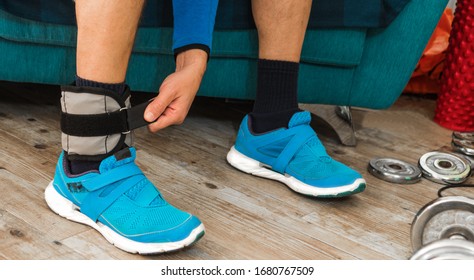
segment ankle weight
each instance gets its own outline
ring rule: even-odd
[[[66,153],[69,160],[100,160],[113,154],[124,147],[133,145],[133,129],[149,124],[143,118],[143,113],[148,103],[145,103],[131,109],[130,96],[130,91],[128,86],[122,96],[116,93],[105,89],[88,87],[63,86],[61,97],[61,116],[62,148]]]

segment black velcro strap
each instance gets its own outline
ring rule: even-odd
[[[61,113],[61,131],[67,135],[83,137],[102,136],[117,134],[124,134],[129,132],[132,130],[145,126],[153,122],[147,122],[144,118],[144,112],[147,106],[152,100],[150,101],[140,104],[129,109],[125,109],[109,113],[84,115]]]
[[[61,113],[61,131],[67,135],[83,137],[99,136],[103,136],[129,132],[127,118],[127,114],[126,110],[115,111],[115,112],[100,114],[83,115],[73,114]]]
[[[132,108],[128,109],[128,126],[130,130],[133,130],[147,125],[154,122],[149,122],[144,119],[144,114],[146,107],[150,104],[153,99],[148,101],[132,107]]]

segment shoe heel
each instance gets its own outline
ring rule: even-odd
[[[275,180],[282,181],[284,180],[284,176],[274,171],[269,168],[264,167],[260,162],[246,156],[235,149],[234,145],[230,150],[227,155],[227,161],[234,167],[244,172],[257,176],[265,178]]]
[[[227,155],[227,161],[234,167],[244,172],[248,173],[253,174],[260,171],[262,168],[259,162],[248,157],[244,155],[235,149],[234,145],[230,150]]]
[[[45,199],[47,204],[52,211],[63,217],[73,221],[89,225],[91,224],[91,220],[83,214],[79,212],[79,208],[73,203],[58,193],[54,187],[52,180],[45,190]]]

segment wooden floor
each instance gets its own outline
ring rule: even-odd
[[[362,172],[368,183],[367,191],[352,197],[332,200],[308,198],[293,192],[280,183],[243,174],[227,164],[225,157],[234,140],[240,120],[251,107],[248,103],[227,103],[222,100],[199,98],[195,103],[186,121],[182,126],[169,128],[155,136],[142,129],[137,131],[138,164],[162,192],[165,198],[174,205],[198,216],[206,226],[207,232],[203,239],[189,249],[174,253],[156,256],[142,256],[125,253],[106,242],[96,231],[86,226],[68,221],[50,211],[43,198],[44,189],[51,180],[60,148],[58,89],[54,86],[38,91],[35,85],[22,85],[0,84],[0,259],[324,259],[408,259],[412,253],[410,242],[410,225],[415,214],[421,207],[436,197],[436,191],[441,186],[425,180],[413,185],[390,184],[375,178],[365,171],[370,158],[381,156],[394,157],[416,164],[420,156],[426,152],[449,146],[451,132],[432,122],[436,102],[432,99],[404,95],[391,109],[381,111],[355,110],[353,115],[359,144],[355,148],[341,146],[333,134],[320,132],[320,137],[333,157]],[[145,100],[148,96],[136,95],[135,100]]]

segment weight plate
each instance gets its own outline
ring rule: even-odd
[[[472,149],[474,149],[474,140],[461,139],[454,137],[452,138],[452,142],[453,142],[460,146]]]
[[[368,170],[371,174],[380,179],[390,182],[395,183],[406,184],[410,184],[418,182],[421,178],[421,170],[416,166],[400,160],[391,158],[374,158],[369,161]]]
[[[410,259],[413,260],[474,260],[474,243],[469,241],[456,239],[442,239],[429,244],[419,249]]]
[[[424,245],[440,239],[450,238],[453,236],[457,236],[460,238],[474,241],[474,212],[456,209],[452,209],[443,211],[433,216],[426,224],[423,231],[423,236],[422,238]]]
[[[455,138],[462,140],[465,140],[474,141],[474,132],[453,132],[452,136],[453,140]]]
[[[460,157],[450,153],[438,152],[435,151],[424,154],[419,160],[419,165],[422,171],[424,177],[434,182],[444,184],[459,184],[465,182],[470,175],[471,171],[470,163],[464,157]]]
[[[469,156],[465,154],[459,153],[453,153],[456,155],[465,159],[469,162],[471,169],[471,176],[474,169],[474,156]]]
[[[463,154],[471,156],[474,156],[474,144],[472,141],[466,142],[468,140],[457,140],[453,139],[451,143],[453,150],[454,150]]]
[[[412,223],[411,230],[411,238],[412,246],[415,251],[427,244],[442,239],[451,239],[456,238],[474,241],[474,200],[463,196],[448,196],[439,198],[429,203],[419,210]]]

